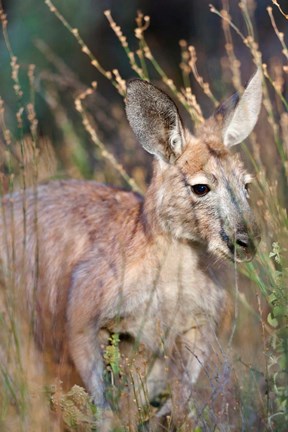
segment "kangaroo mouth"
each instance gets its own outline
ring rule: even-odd
[[[225,248],[224,247],[218,248],[215,250],[216,254],[222,258],[230,260],[230,261],[239,263],[248,262],[252,260],[255,254],[250,252],[239,250],[233,245],[233,246]]]

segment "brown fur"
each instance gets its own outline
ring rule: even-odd
[[[230,255],[237,234],[258,237],[258,230],[245,195],[245,174],[241,162],[223,146],[217,124],[210,121],[196,138],[182,129],[180,120],[173,120],[178,111],[171,108],[172,101],[161,94],[161,114],[169,111],[169,125],[178,141],[173,144],[173,163],[169,154],[164,161],[163,151],[154,164],[154,174],[145,199],[133,193],[87,181],[56,181],[37,187],[36,191],[31,190],[3,198],[0,225],[1,259],[6,279],[13,270],[17,276],[16,285],[20,291],[24,286],[25,303],[34,319],[34,334],[41,349],[52,354],[54,360],[73,362],[85,385],[91,393],[96,404],[102,408],[108,407],[104,396],[103,369],[100,334],[102,328],[128,334],[135,340],[139,340],[170,371],[168,375],[172,389],[172,402],[184,409],[201,366],[209,352],[227,295],[216,280],[210,252],[219,257]],[[192,193],[193,179],[200,175],[210,183],[211,191],[204,200]],[[128,116],[135,132],[146,126],[133,124],[139,116],[131,117],[138,96],[128,100],[128,106],[133,105]],[[153,373],[146,377],[151,395],[156,394]],[[253,253],[250,243],[238,258],[250,258]],[[152,132],[152,138],[147,151],[152,151],[156,133]],[[171,403],[167,403],[159,414],[167,413]],[[152,111],[148,109],[144,112],[149,119]],[[143,130],[139,130],[139,137],[143,138]],[[170,130],[165,130],[165,136],[170,136]],[[144,138],[149,140],[149,130]],[[158,92],[153,89],[153,98]]]

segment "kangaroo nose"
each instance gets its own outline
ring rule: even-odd
[[[248,248],[249,246],[249,239],[248,235],[244,234],[238,234],[236,237],[236,242],[235,240],[236,245],[237,245],[242,248]]]
[[[237,258],[242,261],[243,260],[248,260],[252,259],[256,252],[256,247],[255,243],[251,237],[248,233],[242,233],[237,233],[236,235],[235,242],[236,252]]]

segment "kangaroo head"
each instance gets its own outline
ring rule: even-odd
[[[259,238],[259,230],[250,206],[248,187],[252,177],[245,170],[238,156],[231,153],[230,148],[245,139],[254,128],[260,111],[262,95],[262,77],[259,69],[250,81],[241,97],[237,93],[221,105],[210,119],[208,119],[194,137],[184,128],[176,106],[169,96],[149,83],[138,79],[130,81],[127,88],[126,109],[128,120],[133,130],[144,149],[153,154],[156,158],[154,177],[151,186],[156,217],[162,229],[178,239],[185,239],[205,243],[210,251],[217,255],[240,261],[250,260],[254,256]]]

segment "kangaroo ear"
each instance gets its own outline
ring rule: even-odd
[[[222,125],[222,133],[224,145],[230,147],[240,143],[242,141],[252,132],[256,123],[261,109],[262,93],[262,74],[259,67],[256,72],[246,87],[241,97],[238,93],[236,93],[221,105],[215,112],[215,117],[218,122],[221,121]]]
[[[136,79],[128,82],[127,86],[126,105],[126,112],[129,123],[139,141],[145,150],[167,162],[173,162],[179,157],[183,150],[184,146],[184,138],[182,122],[175,104],[169,96],[151,84],[142,80]]]

